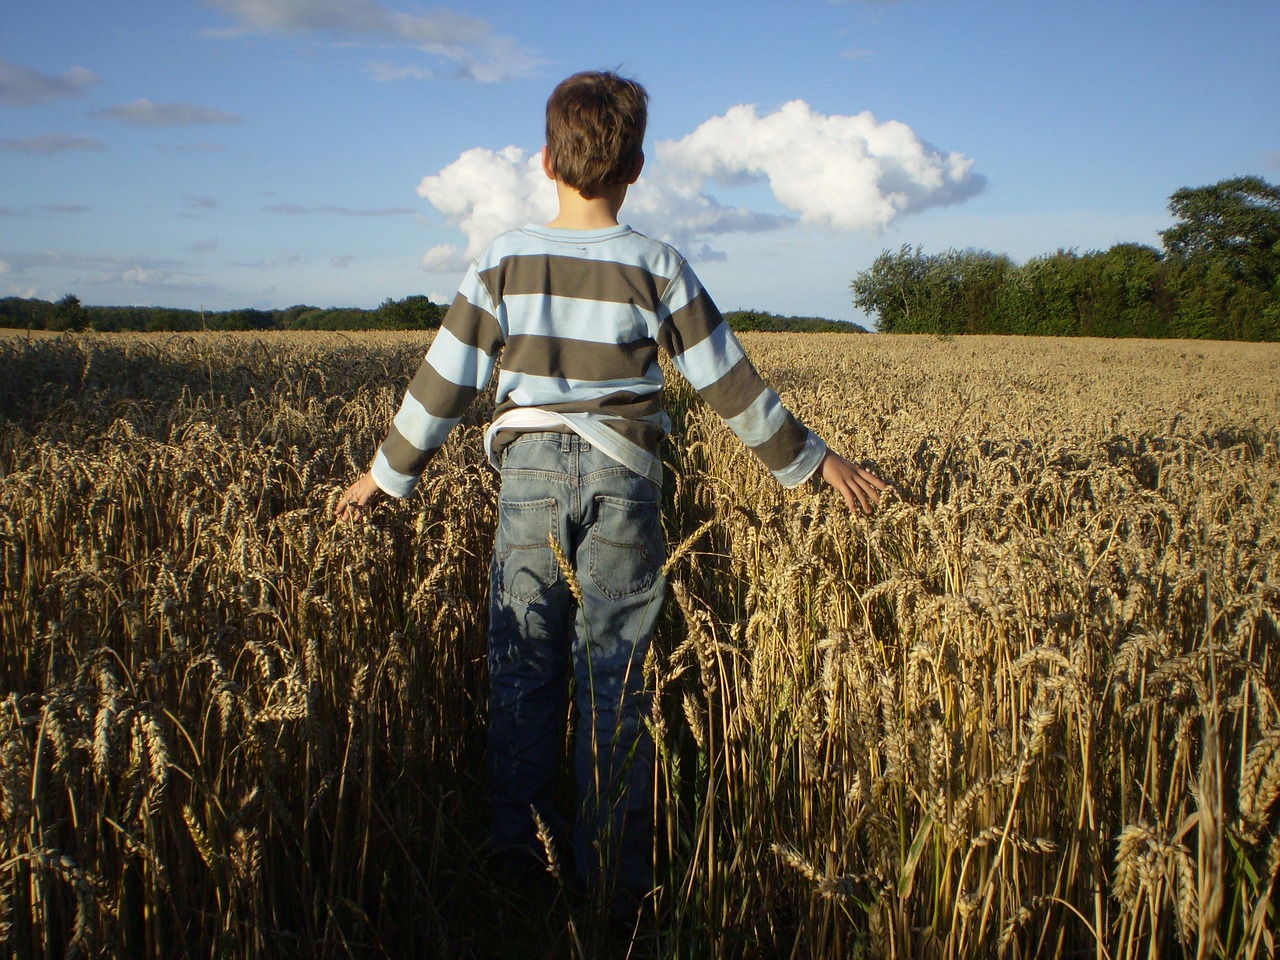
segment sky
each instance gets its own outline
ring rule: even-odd
[[[470,258],[500,231],[554,216],[554,190],[539,168],[545,99],[559,79],[582,69],[615,69],[642,82],[652,95],[644,170],[619,218],[682,249],[720,307],[870,323],[852,303],[848,284],[885,249],[981,249],[1022,261],[1060,249],[1101,250],[1123,241],[1159,245],[1173,191],[1247,174],[1280,183],[1280,3],[1275,0],[1169,0],[1160,4],[1088,0],[792,0],[653,0],[649,3],[555,0],[424,6],[397,0],[7,0],[0,35],[0,296],[77,297],[85,304],[204,308],[365,307],[418,294],[448,303]]]

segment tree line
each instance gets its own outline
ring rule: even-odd
[[[1280,340],[1280,188],[1257,177],[1239,177],[1204,187],[1178,189],[1169,200],[1176,224],[1160,233],[1164,249],[1136,243],[1120,243],[1107,250],[1083,253],[1064,249],[1017,265],[1006,255],[970,249],[927,254],[918,246],[885,251],[851,283],[854,304],[874,317],[881,332],[952,334],[971,333],[1265,340]]]
[[[302,305],[276,310],[241,309],[226,311],[210,311],[144,306],[84,306],[76,296],[70,293],[56,302],[12,297],[0,299],[0,327],[66,332],[88,330],[103,332],[149,331],[153,332],[305,330],[407,330],[439,328],[447,308],[422,296],[411,296],[399,301],[388,299],[375,309],[347,308],[320,308]],[[812,332],[867,332],[856,324],[818,318],[784,316],[757,310],[743,310],[724,314],[732,329],[741,331]]]
[[[740,332],[793,332],[866,333],[865,328],[853,323],[813,317],[784,316],[754,309],[726,312],[723,316],[733,330]]]
[[[143,331],[164,331],[185,332],[205,330],[224,331],[309,330],[392,330],[431,329],[439,327],[446,308],[422,296],[410,296],[398,301],[387,299],[376,309],[321,307],[302,305],[270,310],[248,309],[212,311],[140,306],[86,306],[72,293],[55,302],[12,297],[0,299],[0,327],[62,331],[94,330],[104,332]]]

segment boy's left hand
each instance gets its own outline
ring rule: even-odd
[[[344,492],[335,510],[335,515],[339,520],[348,521],[360,519],[365,509],[381,496],[382,492],[374,480],[371,472],[366,472]]]
[[[869,515],[874,507],[879,501],[881,492],[888,489],[890,485],[864,468],[849,461],[829,450],[821,464],[822,479],[840,493],[851,511],[858,510]]]

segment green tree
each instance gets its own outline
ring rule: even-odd
[[[1178,222],[1160,234],[1170,256],[1182,259],[1211,261],[1226,268],[1230,276],[1270,292],[1280,278],[1280,188],[1253,175],[1220,181],[1210,186],[1180,189],[1170,197],[1170,209]]]
[[[942,313],[943,333],[1003,333],[999,326],[1000,304],[1008,284],[1009,273],[1014,267],[1009,257],[981,250],[966,249],[962,251],[950,250],[935,259],[933,271],[940,274],[937,284],[948,291],[948,306]]]
[[[978,250],[948,250],[940,254],[929,255],[905,245],[895,252],[886,250],[851,283],[854,305],[877,318],[876,325],[881,332],[909,332],[946,334],[994,332],[1001,298],[1012,263],[1008,257]]]
[[[1276,340],[1278,335],[1275,322],[1280,298],[1255,286],[1240,281],[1227,262],[1203,258],[1174,261],[1170,269],[1169,285],[1177,304],[1177,314],[1166,335],[1183,338],[1243,340]]]
[[[415,294],[397,302],[389,298],[380,305],[371,321],[373,325],[380,329],[405,330],[439,328],[444,312],[442,307],[431,302],[427,297]]]
[[[726,312],[723,317],[734,331],[745,332],[795,332],[800,333],[819,332],[860,333],[867,331],[857,324],[814,317],[783,316],[765,311],[750,309]]]
[[[876,328],[882,332],[940,332],[939,311],[944,294],[937,284],[939,277],[934,269],[934,258],[925,254],[919,246],[914,249],[904,244],[897,252],[884,250],[867,270],[861,272],[851,283],[854,305],[868,314],[876,316]]]
[[[61,331],[76,331],[84,329],[87,321],[80,299],[70,292],[55,303],[50,329]]]
[[[1026,326],[1029,333],[1047,336],[1074,336],[1079,330],[1079,317],[1077,304],[1079,297],[1079,258],[1075,251],[1060,249],[1054,254],[1033,258],[1024,265],[1020,272],[1024,288],[1024,301],[1028,313]]]
[[[1088,306],[1089,318],[1085,325],[1094,335],[1112,337],[1157,337],[1164,334],[1172,320],[1173,310],[1170,298],[1165,291],[1167,270],[1161,252],[1150,246],[1133,243],[1120,243],[1101,253],[1089,255],[1092,274]]]

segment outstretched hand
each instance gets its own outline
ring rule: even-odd
[[[858,510],[869,515],[875,505],[879,503],[881,492],[888,489],[890,485],[862,467],[829,450],[821,464],[822,479],[840,493],[851,511]]]
[[[366,472],[344,492],[335,510],[336,518],[343,521],[350,521],[360,519],[367,508],[383,494],[370,473]]]

